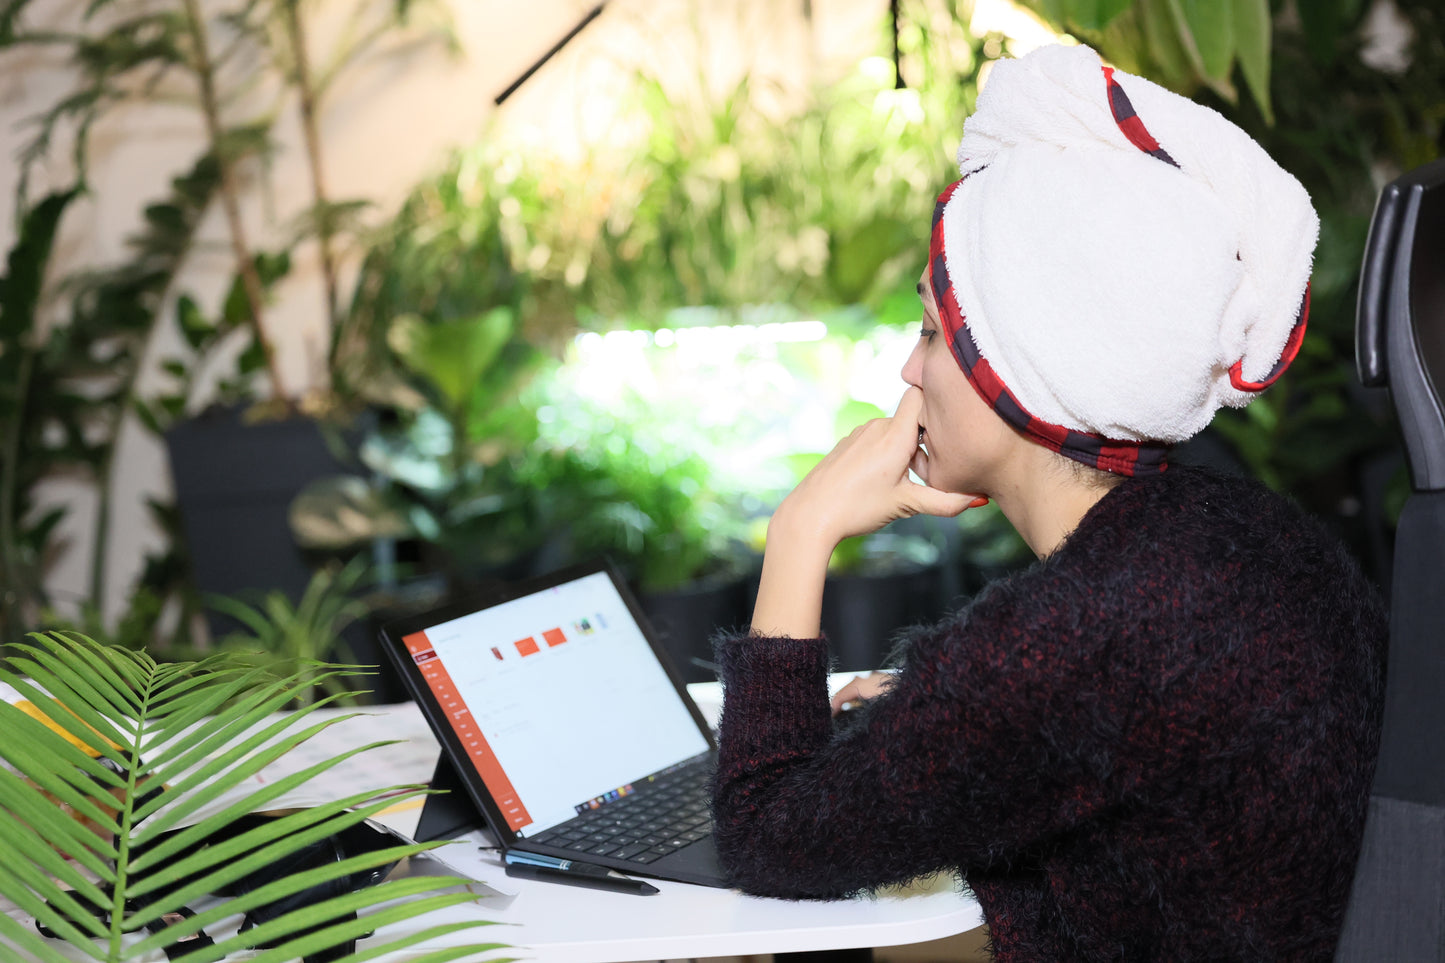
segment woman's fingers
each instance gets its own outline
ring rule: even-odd
[[[923,393],[920,388],[910,385],[903,394],[895,411],[895,418],[912,421],[915,426],[923,407]]]
[[[844,706],[876,697],[892,682],[892,674],[885,672],[873,672],[867,675],[860,675],[851,680],[835,693],[831,701],[832,713],[836,714],[842,711]]]
[[[974,504],[974,495],[947,492],[914,482],[908,473],[912,470],[927,483],[929,477],[927,453],[918,447],[918,423],[922,410],[922,392],[910,387],[904,394],[894,415],[864,423],[846,437],[813,469],[783,505],[809,529],[836,544],[844,538],[874,531],[896,519],[921,513],[949,517],[959,514]]]
[[[967,493],[956,493],[946,492],[906,480],[902,483],[907,486],[906,504],[909,509],[909,514],[925,514],[944,517],[951,517],[959,515],[965,510],[987,504],[988,498]]]
[[[922,412],[923,396],[921,389],[910,386],[904,393],[893,416],[890,420],[890,430],[898,440],[900,446],[911,452],[918,449],[919,418]]]

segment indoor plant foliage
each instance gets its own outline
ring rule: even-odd
[[[358,556],[343,566],[327,566],[316,571],[298,602],[279,590],[269,590],[253,601],[217,595],[208,601],[213,609],[238,621],[240,629],[220,641],[220,648],[227,651],[250,652],[278,672],[315,677],[313,686],[298,688],[298,698],[303,705],[323,696],[333,696],[345,703],[354,704],[354,692],[343,677],[323,661],[342,652],[350,655],[340,633],[346,626],[368,614],[369,604],[353,594],[367,574],[366,558]]]
[[[76,951],[107,963],[143,958],[241,913],[434,847],[426,844],[387,848],[295,873],[220,903],[208,898],[307,845],[355,826],[419,787],[392,787],[260,820],[255,828],[235,832],[232,824],[371,746],[363,746],[277,781],[260,784],[251,779],[261,768],[337,721],[307,720],[313,708],[273,717],[311,681],[302,676],[278,678],[222,655],[194,663],[158,663],[143,653],[100,645],[82,637],[51,633],[14,646],[0,676],[25,701],[0,705],[6,739],[0,749],[0,820],[0,893],[71,946],[70,952],[8,915],[0,915],[0,939],[33,961],[69,960]],[[385,925],[474,899],[459,878],[426,876],[389,881],[326,899],[223,938],[183,956],[192,963],[219,959],[244,948],[267,947],[255,960],[294,960],[365,936]],[[415,929],[344,959],[359,959],[484,923],[472,921]],[[423,953],[417,960],[446,960],[497,948],[481,944]],[[234,834],[223,842],[212,836],[229,828]],[[373,914],[356,918],[355,912],[379,906]],[[164,918],[172,925],[147,929]]]

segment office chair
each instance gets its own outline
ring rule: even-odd
[[[1357,315],[1357,366],[1365,386],[1388,386],[1403,435],[1412,488],[1398,523],[1394,555],[1384,727],[1364,838],[1335,961],[1445,961],[1445,159],[1407,173],[1384,188],[1374,213],[1362,268]]]

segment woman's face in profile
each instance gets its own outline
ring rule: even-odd
[[[926,475],[918,474],[931,487],[947,491],[986,494],[996,490],[997,476],[1013,434],[971,386],[950,349],[934,298],[927,269],[917,286],[923,307],[919,338],[901,373],[903,380],[923,392],[923,408],[920,418],[920,446],[927,452]]]

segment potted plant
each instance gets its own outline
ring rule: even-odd
[[[263,319],[270,288],[289,272],[291,250],[314,239],[321,269],[323,330],[331,341],[327,360],[334,361],[345,339],[339,279],[342,241],[356,232],[365,200],[333,198],[328,191],[318,121],[327,92],[337,76],[393,33],[415,33],[412,6],[435,9],[434,5],[400,2],[385,6],[386,14],[369,24],[359,10],[318,69],[310,60],[309,23],[298,0],[282,0],[211,14],[190,0],[184,0],[185,35],[178,49],[195,79],[210,146],[221,167],[219,190],[237,266],[236,279],[216,319],[209,319],[187,298],[178,302],[178,322],[199,357],[241,331],[250,338],[238,361],[238,376],[223,383],[215,401],[200,412],[179,417],[193,403],[187,365],[171,361],[181,403],[169,400],[170,425],[164,430],[185,537],[198,588],[227,595],[249,588],[277,587],[298,599],[311,578],[311,564],[290,538],[285,522],[291,499],[310,482],[351,469],[346,453],[366,424],[365,399],[348,395],[327,369],[311,372],[314,384],[304,393],[286,383]],[[281,251],[254,251],[238,216],[237,166],[247,155],[230,156],[236,143],[269,146],[268,133],[281,110],[275,105],[255,117],[236,117],[235,104],[248,102],[218,88],[224,76],[210,50],[209,30],[219,26],[234,33],[233,43],[247,45],[261,68],[242,83],[269,85],[280,102],[294,95],[304,143],[311,199]],[[269,390],[258,402],[256,383],[262,373]]]
[[[526,574],[527,558],[546,536],[546,526],[537,516],[540,504],[515,478],[517,458],[536,435],[536,410],[519,395],[547,358],[523,336],[513,310],[502,305],[476,315],[425,321],[413,314],[393,319],[388,343],[408,381],[389,414],[360,439],[354,456],[373,478],[367,485],[342,475],[317,480],[298,495],[291,508],[291,525],[299,544],[317,551],[344,552],[380,539],[416,541],[432,550],[424,565],[445,572],[455,589],[486,579]],[[378,576],[384,585],[395,581],[385,571]]]
[[[332,83],[347,69],[395,40],[448,32],[435,4],[399,2],[356,11],[327,50],[308,43],[309,15],[296,0],[207,6],[191,0],[156,0],[124,5],[103,0],[87,5],[77,25],[32,26],[32,0],[18,0],[7,7],[0,30],[0,49],[36,44],[69,52],[75,86],[43,113],[22,153],[21,196],[32,164],[51,155],[55,131],[74,131],[73,154],[83,182],[91,165],[91,130],[114,106],[138,100],[193,105],[204,132],[204,147],[189,168],[175,178],[170,194],[144,207],[144,227],[130,242],[131,256],[121,265],[76,273],[65,285],[73,300],[69,323],[56,328],[68,379],[85,382],[85,431],[67,436],[81,447],[101,498],[95,516],[89,604],[102,611],[112,503],[111,480],[122,419],[133,410],[176,451],[179,513],[165,505],[154,505],[161,527],[177,543],[189,534],[189,544],[146,564],[147,593],[171,594],[189,563],[202,589],[226,592],[254,584],[258,568],[298,596],[309,574],[290,544],[251,540],[248,575],[227,565],[240,554],[233,541],[259,532],[282,531],[286,503],[303,481],[338,470],[311,416],[337,410],[320,389],[303,396],[279,362],[265,312],[274,286],[289,271],[291,250],[315,238],[322,266],[326,326],[337,322],[337,276],[341,242],[353,231],[364,202],[329,195],[317,122]],[[249,230],[240,212],[248,173],[274,146],[271,129],[293,102],[300,117],[312,201],[278,251],[268,251]],[[235,278],[222,305],[210,313],[175,288],[202,217],[213,201],[221,202]],[[155,330],[173,319],[160,308],[176,295],[176,322],[189,353],[161,362],[176,384],[158,397],[140,398],[136,385]],[[245,341],[233,375],[222,375],[215,398],[225,410],[195,426],[183,425],[194,412],[196,372],[238,341]],[[258,395],[268,399],[261,409],[278,421],[279,444],[268,439],[231,458],[223,481],[206,472],[213,452],[239,443],[254,426]],[[257,470],[263,474],[254,499],[233,489]],[[278,488],[286,491],[267,519],[254,513]],[[277,444],[294,457],[269,458]],[[259,559],[263,550],[276,558],[274,565]],[[197,457],[187,453],[193,441],[202,447]],[[301,478],[278,477],[278,466]]]
[[[35,961],[65,961],[54,940],[82,949],[93,959],[117,963],[168,947],[213,960],[245,948],[269,948],[265,958],[295,960],[331,949],[328,959],[369,959],[375,950],[344,954],[333,951],[388,924],[475,899],[459,878],[417,877],[363,886],[379,869],[436,844],[386,845],[257,883],[272,868],[298,858],[316,841],[339,838],[397,799],[385,789],[267,818],[252,817],[288,791],[369,747],[360,747],[280,781],[260,783],[252,778],[262,767],[338,720],[313,722],[310,708],[272,716],[313,682],[304,676],[275,677],[223,655],[192,663],[158,663],[145,654],[57,633],[36,635],[11,647],[0,679],[15,695],[0,705],[6,738],[0,748],[0,825],[0,894],[37,920],[40,931],[0,914],[0,941]],[[409,947],[438,934],[484,924],[472,921],[403,934],[385,948]],[[256,924],[218,937],[205,931],[241,913]],[[454,949],[422,954],[418,959],[455,959]],[[489,942],[470,949],[481,954],[497,947]],[[393,787],[415,796],[423,787]]]

